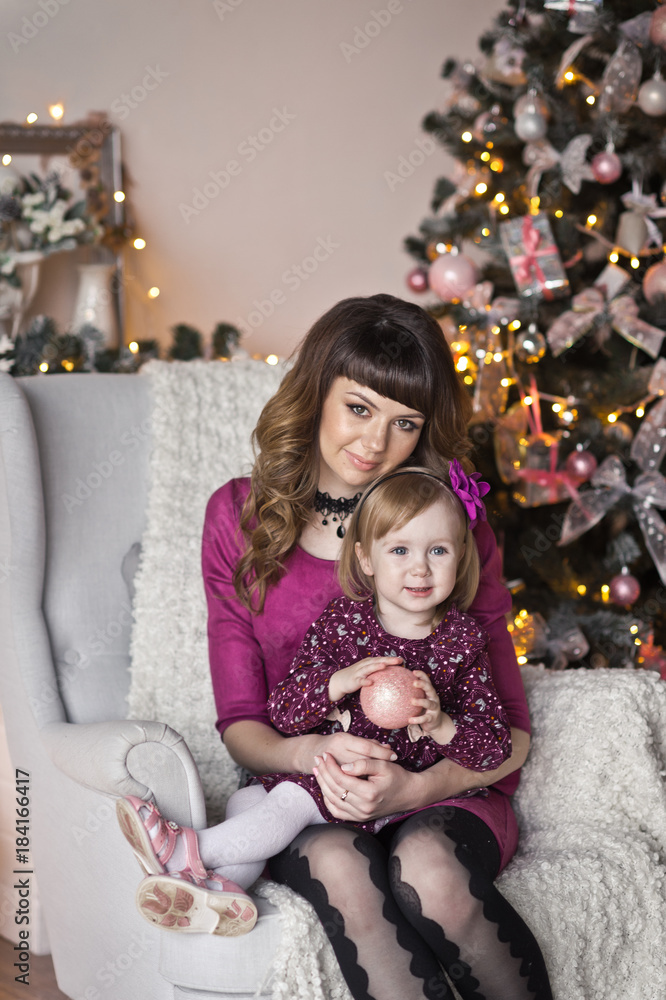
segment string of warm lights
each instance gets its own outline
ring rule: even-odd
[[[639,268],[641,264],[640,258],[653,257],[658,254],[666,253],[666,245],[642,250],[636,253],[628,251],[623,248],[618,246],[610,241],[596,230],[592,229],[598,220],[595,215],[588,216],[587,225],[583,226],[579,224],[575,224],[575,228],[579,231],[595,239],[607,247],[610,251],[608,258],[609,262],[614,263],[618,263],[620,256],[629,258],[631,267],[635,269]]]

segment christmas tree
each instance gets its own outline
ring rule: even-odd
[[[442,70],[449,87],[445,106],[425,117],[424,126],[455,159],[454,171],[436,183],[428,216],[405,246],[418,263],[408,276],[409,287],[428,296],[427,306],[439,320],[474,402],[473,435],[476,466],[493,485],[488,513],[503,550],[505,576],[514,596],[513,638],[520,657],[555,666],[641,666],[666,671],[666,526],[659,511],[666,506],[666,480],[660,470],[666,444],[666,259],[666,84],[659,69],[666,58],[666,5],[644,0],[513,0],[480,39],[481,58],[476,64],[449,59]]]

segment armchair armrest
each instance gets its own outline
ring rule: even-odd
[[[53,721],[42,728],[41,736],[52,762],[64,773],[82,786],[112,796],[132,795],[157,802],[161,810],[173,820],[198,829],[206,827],[206,812],[202,786],[196,765],[184,739],[166,724],[150,721],[123,720],[86,724],[74,724]]]

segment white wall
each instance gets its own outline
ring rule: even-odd
[[[385,291],[415,299],[403,282],[412,260],[402,250],[403,237],[415,231],[426,212],[434,181],[450,163],[439,149],[392,192],[384,176],[416,148],[422,116],[442,103],[448,87],[438,74],[447,55],[479,58],[476,40],[503,4],[493,0],[389,0],[306,0],[35,0],[2,0],[0,11],[0,119],[21,121],[31,110],[47,121],[47,104],[62,99],[70,123],[92,110],[106,110],[122,129],[125,160],[133,182],[128,191],[146,250],[128,252],[129,335],[170,341],[169,326],[183,320],[209,334],[219,319],[241,324],[251,332],[244,345],[252,352],[288,354],[314,319],[341,297]],[[47,278],[36,304],[40,310],[66,319],[73,288],[69,264],[60,258],[56,277]],[[186,221],[179,206],[192,205],[194,194],[233,159],[240,171],[216,197]],[[373,10],[386,23],[363,49],[342,51],[360,40],[357,30],[374,19]],[[271,127],[282,126],[251,160],[246,139]],[[292,269],[325,243],[315,270],[302,282]],[[140,86],[150,69],[154,73],[144,100],[131,109],[123,96]],[[269,300],[272,291],[279,302],[270,318],[261,318],[254,303]],[[145,291],[154,284],[162,289],[159,299],[150,302]],[[276,108],[292,117],[286,124],[276,117]]]

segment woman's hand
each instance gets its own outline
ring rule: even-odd
[[[326,806],[335,818],[343,821],[366,822],[394,813],[406,812],[421,805],[430,804],[426,799],[422,801],[421,780],[425,772],[417,773],[409,772],[399,765],[383,759],[366,758],[362,761],[345,765],[343,769],[330,754],[326,753],[321,759],[314,772],[323,793]],[[431,801],[438,801],[435,794]]]
[[[512,773],[524,763],[529,748],[530,738],[526,732],[512,727],[512,756],[493,772],[476,772],[444,758],[423,771],[416,773],[406,771],[401,765],[384,759],[363,758],[341,768],[328,753],[317,766],[317,779],[324,795],[325,804],[334,817],[342,821],[366,822],[393,814],[402,814],[440,802],[468,790],[489,785]]]
[[[370,676],[376,672],[382,670],[387,666],[399,665],[404,662],[402,656],[375,656],[363,659],[345,668],[341,668],[332,675],[329,681],[329,696],[331,703],[339,700],[345,695],[354,693],[362,687],[371,684]]]

